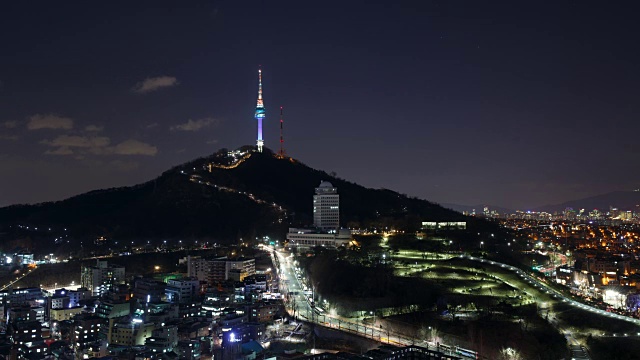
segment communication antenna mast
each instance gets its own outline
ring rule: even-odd
[[[283,122],[284,124],[283,115],[283,108],[281,105],[280,110],[280,145],[279,158],[283,158],[286,156],[284,148],[283,129]]]

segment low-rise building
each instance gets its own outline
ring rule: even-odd
[[[334,231],[325,231],[314,228],[289,228],[286,238],[290,247],[301,248],[312,248],[317,246],[332,247],[338,247],[348,245],[352,238],[351,231],[347,229],[341,229]]]
[[[56,321],[60,321],[71,320],[75,316],[82,313],[84,311],[83,307],[77,306],[79,307],[67,308],[55,309],[51,309],[50,314],[50,319]]]
[[[109,354],[106,340],[98,340],[83,344],[75,349],[76,358],[81,359],[89,359],[106,358]]]
[[[101,333],[101,329],[105,323],[105,319],[92,314],[80,314],[75,317],[74,320],[71,333],[71,337],[72,347],[75,349],[84,349],[89,347],[96,350],[95,343],[99,338]]]
[[[188,303],[183,303],[179,304],[179,318],[189,318],[199,316],[201,312],[201,303],[199,302],[190,302]]]
[[[37,342],[42,340],[42,324],[38,321],[16,321],[9,324],[8,328],[8,332],[11,342],[16,345],[24,345],[30,342]]]
[[[101,301],[95,311],[96,315],[103,318],[117,318],[130,315],[131,313],[131,304],[128,302],[121,302]]]
[[[45,357],[48,353],[48,345],[42,340],[33,341],[27,342],[19,348],[20,358],[25,359],[41,359]]]
[[[175,352],[179,355],[180,359],[189,360],[200,360],[201,356],[201,351],[200,342],[196,340],[192,340],[190,341],[179,341]]]
[[[141,320],[137,319],[130,321],[127,319],[113,323],[109,331],[108,342],[110,344],[128,346],[144,345],[147,338],[151,337],[155,328],[154,323],[146,323]]]
[[[264,274],[257,274],[245,278],[243,281],[245,285],[245,292],[263,292],[267,291],[269,287],[268,280],[268,275]]]
[[[209,258],[193,257],[187,257],[188,271],[188,275],[196,278],[210,285],[215,285],[228,280],[242,281],[243,279],[256,273],[255,268],[255,259],[251,258],[238,258],[232,259],[225,257]]]
[[[195,320],[189,321],[183,321],[178,324],[178,339],[182,341],[197,339],[211,335],[211,323],[203,319],[199,320]]]
[[[164,282],[153,279],[139,278],[134,281],[133,296],[139,303],[150,303],[160,302],[165,295],[165,290],[168,285]]]
[[[81,301],[89,299],[92,297],[91,291],[85,288],[80,288],[76,290],[70,290],[64,288],[55,290],[51,298],[52,303],[50,308],[55,309],[65,307],[74,307],[79,306]]]
[[[26,305],[16,305],[9,308],[7,314],[7,323],[13,323],[25,321],[34,321],[43,322],[42,318],[39,316],[38,311],[34,308],[30,306]]]
[[[259,302],[251,306],[250,313],[250,321],[261,323],[272,322],[277,314],[280,307],[279,304],[271,302]]]
[[[152,303],[146,304],[146,317],[147,321],[152,322],[157,324],[162,323],[167,323],[173,320],[180,319],[180,308],[179,304],[175,304],[163,302],[159,303]]]
[[[59,309],[68,308],[69,306],[70,300],[68,296],[62,295],[53,295],[50,299],[50,308],[53,309]]]
[[[153,331],[152,337],[147,338],[145,342],[145,346],[154,353],[165,353],[170,352],[174,350],[178,343],[178,327],[175,325],[167,325]]]
[[[422,221],[422,230],[429,231],[441,231],[462,230],[466,230],[467,226],[466,221]]]
[[[189,278],[177,279],[173,279],[168,281],[165,291],[166,297],[168,302],[177,303],[188,303],[194,301],[200,287],[199,284],[199,279],[190,277]]]
[[[29,288],[14,289],[9,295],[8,298],[11,305],[17,305],[26,304],[27,302],[41,300],[44,302],[45,297],[42,291],[39,287],[33,287]]]

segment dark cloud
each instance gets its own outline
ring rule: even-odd
[[[131,90],[136,93],[141,94],[152,92],[160,89],[174,86],[178,84],[178,80],[174,77],[168,76],[160,76],[158,77],[148,78],[136,84]]]
[[[210,117],[194,120],[190,119],[185,123],[169,127],[171,131],[189,131],[194,132],[212,126],[216,125],[220,122],[218,120]]]
[[[104,128],[103,126],[91,125],[87,125],[84,130],[87,132],[100,132],[104,130]]]
[[[121,142],[113,146],[110,146],[111,142],[110,138],[103,136],[89,136],[67,135],[62,135],[50,140],[45,140],[40,143],[55,148],[45,151],[45,154],[56,155],[81,155],[83,159],[87,154],[98,155],[138,155],[155,156],[158,151],[157,147],[134,139],[129,139]]]
[[[14,141],[19,139],[19,136],[15,135],[12,135],[0,134],[0,140],[9,140]]]
[[[53,129],[61,129],[68,130],[73,128],[73,120],[69,118],[51,114],[37,114],[29,117],[27,124],[27,130]]]
[[[154,156],[158,153],[158,149],[154,146],[137,140],[130,139],[116,145],[113,149],[113,154],[124,155],[139,155]]]
[[[3,127],[12,129],[17,127],[18,126],[18,122],[16,121],[5,121],[2,125]]]

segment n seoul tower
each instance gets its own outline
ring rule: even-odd
[[[255,114],[255,118],[258,122],[257,147],[257,152],[262,152],[264,143],[262,131],[262,122],[265,116],[265,112],[262,94],[261,67],[258,71],[259,79],[259,83],[257,104]]]

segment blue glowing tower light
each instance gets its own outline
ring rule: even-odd
[[[262,121],[265,117],[265,110],[262,95],[262,76],[261,69],[260,67],[258,72],[259,78],[259,83],[257,104],[255,114],[255,118],[258,122],[257,148],[258,152],[262,152],[264,143],[262,131]]]

